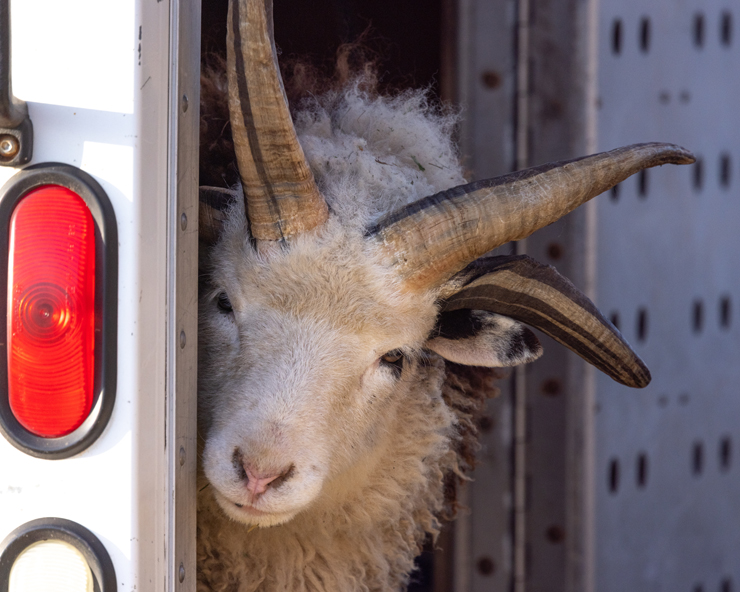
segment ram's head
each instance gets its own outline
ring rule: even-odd
[[[619,334],[586,297],[556,271],[525,256],[483,258],[493,248],[525,237],[647,166],[693,163],[692,154],[673,144],[640,144],[567,162],[554,163],[492,179],[448,188],[356,225],[331,212],[298,142],[279,76],[271,34],[271,8],[261,0],[233,0],[229,15],[228,70],[231,123],[244,200],[231,203],[227,214],[206,204],[202,208],[202,234],[211,240],[208,286],[201,301],[201,402],[204,470],[223,509],[236,520],[264,526],[285,522],[310,505],[340,499],[347,487],[394,457],[385,437],[408,396],[418,396],[417,382],[429,379],[430,351],[456,363],[478,366],[512,366],[540,356],[541,346],[528,325],[543,331],[622,384],[643,388],[650,380],[648,370]],[[212,206],[242,192],[203,188],[203,196]]]

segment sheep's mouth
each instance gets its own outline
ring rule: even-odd
[[[248,526],[258,526],[262,528],[274,526],[287,522],[295,516],[296,512],[280,512],[261,510],[247,502],[243,503],[235,502],[216,491],[216,498],[224,513],[231,518]]]
[[[236,502],[217,491],[217,498],[222,508],[230,515],[235,518],[242,520],[247,519],[266,519],[270,521],[282,513],[259,509],[249,502]]]

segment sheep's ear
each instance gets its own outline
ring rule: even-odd
[[[213,244],[217,240],[224,222],[226,210],[228,209],[236,197],[235,192],[223,188],[207,186],[201,186],[199,189],[199,239],[207,244]]]
[[[650,382],[650,372],[619,332],[598,310],[593,303],[570,282],[551,267],[541,264],[526,256],[503,256],[478,260],[451,279],[447,287],[448,292],[441,303],[442,314],[458,310],[485,310],[501,314],[538,329],[570,349],[591,364],[622,384],[632,387],[642,388]]]
[[[542,354],[542,346],[533,332],[522,324],[508,317],[487,311],[473,310],[458,310],[440,314],[434,333],[425,346],[448,360],[455,363],[466,365],[492,367],[504,367],[517,365],[535,360]]]

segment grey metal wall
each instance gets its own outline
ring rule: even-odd
[[[601,0],[599,27],[599,91],[598,138],[599,150],[639,141],[659,140],[680,143],[698,154],[701,163],[692,167],[666,167],[626,181],[598,204],[598,305],[617,320],[622,331],[651,368],[654,382],[642,392],[631,391],[599,375],[596,389],[595,580],[597,591],[670,590],[676,592],[728,592],[740,587],[740,292],[740,3],[730,0]]]
[[[587,462],[582,444],[588,433],[584,411],[589,370],[581,360],[543,336],[546,354],[541,360],[517,371],[512,384],[505,384],[501,398],[491,402],[492,431],[483,435],[479,466],[467,491],[471,516],[458,522],[456,545],[456,592],[584,589],[584,547],[588,532],[585,508]],[[596,112],[584,76],[589,59],[586,25],[593,0],[567,0],[557,3],[540,0],[458,0],[458,99],[465,109],[461,143],[474,178],[484,178],[539,163],[584,155],[592,146],[590,111]],[[517,244],[515,252],[527,252],[539,260],[553,265],[586,290],[589,284],[584,246],[587,212],[581,211]]]
[[[454,89],[449,98],[464,107],[461,134],[461,150],[467,170],[477,179],[508,173],[515,166],[515,100],[517,85],[514,47],[517,13],[515,0],[484,2],[477,0],[458,0],[452,12],[457,17],[454,26],[456,39],[450,40],[455,47],[447,77]],[[514,409],[515,401],[512,379],[500,383],[501,395],[488,403],[488,413],[479,427],[482,448],[477,455],[477,467],[473,479],[462,493],[462,502],[470,508],[470,513],[460,516],[454,525],[454,576],[451,589],[462,592],[483,592],[495,590],[508,590],[514,574],[513,518],[516,506],[514,491],[514,460],[515,448]]]
[[[461,142],[474,178],[482,178],[520,167],[643,141],[671,141],[697,152],[701,163],[690,167],[666,167],[632,178],[588,207],[535,234],[517,249],[555,266],[589,294],[615,322],[651,368],[654,382],[644,391],[632,391],[589,369],[577,358],[546,339],[544,359],[526,367],[491,406],[492,430],[484,435],[481,465],[467,493],[472,515],[457,526],[456,590],[558,591],[563,590],[729,592],[740,589],[740,217],[740,128],[737,111],[740,94],[740,4],[735,0],[562,0],[457,0],[457,98],[466,110]]]

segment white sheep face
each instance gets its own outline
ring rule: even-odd
[[[235,224],[227,228],[210,256],[219,264],[211,272],[211,287],[201,300],[200,414],[205,440],[203,467],[221,506],[228,515],[243,523],[267,526],[287,521],[330,491],[340,491],[344,479],[359,479],[382,460],[386,426],[391,425],[397,409],[415,376],[416,359],[435,322],[434,294],[405,294],[398,290],[391,274],[373,262],[359,233],[346,232],[331,222],[318,235],[299,238],[286,252],[274,254],[268,261],[256,255],[246,236],[246,230]],[[394,365],[381,358],[398,349],[404,357]]]

